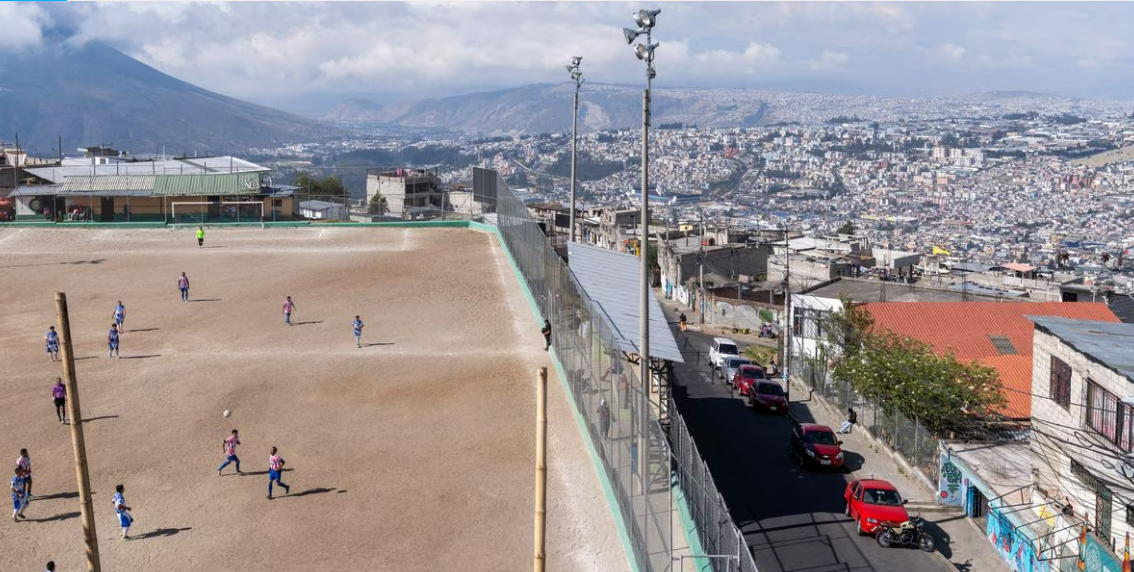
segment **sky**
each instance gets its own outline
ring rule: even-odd
[[[657,47],[655,87],[742,87],[903,96],[954,95],[986,90],[1026,90],[1084,97],[1130,99],[1134,79],[1134,3],[1046,2],[944,2],[922,3],[796,2],[257,2],[0,2],[0,48],[12,53],[64,42],[102,41],[172,76],[223,94],[255,101],[274,95],[394,94],[406,97],[435,97],[569,80],[565,65],[581,55],[584,78],[593,83],[644,84],[644,67],[624,40],[621,28],[634,26],[631,12],[643,8],[662,8],[652,35]]]

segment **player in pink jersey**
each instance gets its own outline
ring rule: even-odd
[[[62,378],[57,377],[56,382],[52,389],[53,403],[54,403],[58,419],[62,423],[66,424],[66,388],[61,379]]]
[[[287,296],[284,304],[283,305],[283,312],[285,316],[285,323],[290,326],[292,325],[290,318],[295,306],[290,296]]]
[[[222,444],[226,459],[222,465],[218,468],[218,476],[222,475],[222,470],[231,463],[235,463],[236,471],[238,475],[242,474],[240,467],[240,461],[237,455],[235,449],[240,443],[237,429],[233,429],[231,436],[225,439]]]
[[[281,487],[285,488],[286,494],[290,494],[290,486],[286,484],[281,480],[281,476],[285,462],[277,453],[277,448],[273,446],[270,451],[269,466],[268,500],[272,500],[273,484],[278,483]]]

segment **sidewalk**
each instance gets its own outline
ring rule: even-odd
[[[855,427],[850,434],[840,435],[844,450],[862,456],[862,463],[848,478],[876,478],[886,480],[894,484],[909,502],[908,508],[911,515],[921,512],[937,543],[937,554],[949,562],[956,570],[964,572],[1002,572],[1010,570],[975,523],[960,510],[936,506],[933,491],[928,488],[922,479],[912,477],[891,458],[889,451],[884,450],[863,429]],[[791,416],[797,420],[811,418],[814,422],[837,429],[843,420],[833,408],[816,395],[809,397],[809,390],[797,380],[792,382]]]

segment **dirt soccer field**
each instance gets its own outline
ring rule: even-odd
[[[27,521],[0,520],[0,568],[5,571],[38,570],[51,558],[61,571],[86,570],[69,428],[56,419],[50,388],[63,369],[45,354],[44,334],[55,322],[54,291],[67,293],[103,570],[229,571],[505,571],[531,568],[534,483],[534,378],[537,367],[549,366],[549,570],[615,572],[628,569],[616,528],[565,396],[505,253],[493,235],[465,229],[341,229],[209,230],[202,249],[190,231],[0,229],[0,345],[4,372],[0,397],[0,455],[7,484],[20,448],[27,447],[33,463],[35,499],[26,510]],[[235,428],[240,431],[243,476],[216,474],[223,457],[221,442]],[[267,500],[268,449],[273,445],[287,462],[283,477],[292,493]],[[129,541],[122,541],[110,498],[120,482],[136,519]],[[107,358],[106,336],[117,300],[127,308],[120,359]],[[191,279],[190,302],[181,302],[176,282],[182,271]],[[357,313],[365,323],[361,348],[356,347],[350,325]],[[296,305],[292,326],[285,326],[281,308],[288,294]]]

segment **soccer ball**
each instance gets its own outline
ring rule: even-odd
[[[223,412],[223,416],[225,417],[229,417],[231,414],[232,413],[228,410],[226,410]]]

